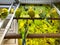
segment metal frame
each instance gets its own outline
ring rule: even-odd
[[[60,15],[60,10],[53,4],[52,3],[53,7],[57,8],[56,9],[58,14]]]
[[[2,42],[7,32],[8,31],[13,20],[13,18],[18,7],[19,7],[20,3],[15,5],[13,6],[15,6],[14,9],[14,13],[13,14],[9,14],[7,18],[3,21],[2,24],[0,23],[1,24],[0,27],[1,28],[4,22],[5,20],[6,22],[6,19],[10,19],[9,20],[4,30],[0,35],[0,45],[1,45]],[[10,6],[8,11],[10,11],[11,7],[12,9],[13,4],[12,2],[11,6]],[[2,7],[2,6],[1,5],[1,7]]]

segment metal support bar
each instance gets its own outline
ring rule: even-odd
[[[60,12],[58,8],[53,4],[52,4],[54,8],[56,8],[58,14],[60,15]]]
[[[27,38],[60,38],[60,33],[56,33],[58,34],[54,33],[56,34],[52,33],[50,34],[29,34],[28,33]],[[13,34],[5,34],[7,35],[3,38],[8,39],[17,39],[22,38],[20,34],[15,34],[11,33]]]
[[[11,9],[13,5],[13,2],[9,8],[8,12],[10,12]]]

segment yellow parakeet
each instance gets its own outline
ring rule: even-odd
[[[1,14],[1,19],[5,19],[6,18],[8,14],[8,10],[5,8],[3,8]]]
[[[29,7],[28,11],[28,15],[32,18],[34,18],[35,14],[34,9],[33,11],[32,7]]]
[[[16,11],[15,16],[18,17],[19,17],[22,11],[22,10],[18,8]]]

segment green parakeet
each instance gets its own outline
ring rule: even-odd
[[[34,18],[35,14],[34,10],[33,10],[31,6],[28,10],[28,15],[32,18]]]
[[[22,11],[22,10],[18,8],[16,11],[15,16],[18,17],[19,17]]]

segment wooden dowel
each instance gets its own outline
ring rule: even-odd
[[[60,33],[55,34],[51,33],[52,34],[29,34],[28,33],[27,38],[60,38]],[[6,34],[5,39],[17,39],[21,38],[21,35],[19,34],[15,34],[11,33],[13,34]]]
[[[33,19],[38,19],[43,20],[46,18],[31,18],[21,17],[18,18],[14,17],[14,19],[28,19],[32,20]],[[48,18],[45,19],[51,20],[60,20],[60,18]]]

